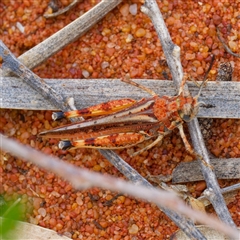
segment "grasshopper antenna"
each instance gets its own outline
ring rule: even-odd
[[[215,55],[213,54],[210,56],[212,57],[210,63],[210,64],[207,71],[206,72],[203,80],[201,85],[200,86],[199,92],[198,93],[195,98],[198,99],[205,84],[208,80],[207,77],[212,67],[215,60]]]
[[[121,81],[122,81],[129,84],[139,88],[147,92],[151,95],[154,96],[158,96],[154,91],[142,85],[131,80],[130,79],[130,75],[128,74],[126,74],[124,78],[121,79]]]

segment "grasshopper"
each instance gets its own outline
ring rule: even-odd
[[[40,137],[67,139],[59,142],[59,148],[63,149],[78,148],[118,149],[131,147],[150,139],[154,139],[154,141],[142,149],[134,153],[132,156],[135,156],[151,148],[161,141],[165,135],[169,134],[173,129],[178,128],[187,151],[196,156],[198,156],[189,143],[185,135],[183,128],[183,123],[191,121],[195,117],[202,102],[198,102],[204,81],[202,84],[197,95],[193,98],[191,95],[185,96],[183,91],[186,80],[185,78],[182,82],[177,96],[159,96],[152,90],[133,81],[125,77],[122,81],[137,87],[149,93],[152,97],[138,101],[131,99],[124,99],[114,100],[79,110],[64,112],[55,112],[52,116],[55,121],[64,117],[69,118],[78,117],[89,118],[85,120],[60,127],[40,133]]]

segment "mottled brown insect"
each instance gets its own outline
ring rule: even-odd
[[[59,142],[60,149],[77,148],[90,148],[113,149],[126,148],[134,146],[148,139],[155,139],[152,143],[139,151],[134,153],[134,156],[143,152],[151,148],[161,141],[163,137],[177,127],[187,150],[191,153],[195,154],[186,137],[183,130],[183,123],[191,121],[196,115],[198,111],[200,103],[198,100],[203,84],[200,88],[198,95],[194,97],[190,96],[185,96],[183,90],[186,79],[182,83],[177,96],[164,96],[160,97],[153,91],[126,78],[123,81],[147,91],[152,97],[138,101],[131,99],[126,99],[114,100],[87,108],[63,113],[64,112],[52,113],[55,120],[64,117],[71,118],[80,116],[88,119],[44,132],[40,133],[41,137],[68,139]]]
[[[216,80],[219,81],[231,81],[232,79],[233,70],[231,64],[232,63],[227,62],[225,63],[221,63],[218,69],[218,72]]]

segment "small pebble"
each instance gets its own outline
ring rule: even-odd
[[[46,215],[46,210],[44,208],[40,208],[39,207],[38,212],[42,217],[45,217]]]
[[[17,21],[16,26],[22,34],[23,32],[24,34],[24,29],[25,29],[23,25],[19,22],[18,23]]]
[[[130,226],[129,230],[129,234],[137,234],[139,230],[139,227],[135,224],[134,224]]]
[[[108,67],[109,66],[109,62],[105,62],[105,61],[101,63],[101,68],[104,69]]]
[[[133,4],[129,6],[129,11],[132,15],[136,15],[137,13],[137,4]]]
[[[185,57],[187,61],[188,60],[194,60],[195,58],[195,53],[186,53]]]
[[[80,206],[84,205],[83,204],[83,201],[81,197],[77,197],[76,199],[76,203]]]
[[[122,5],[122,7],[120,9],[121,14],[125,17],[128,16],[129,12],[129,4],[126,4]]]
[[[133,38],[132,34],[128,34],[127,38],[126,39],[126,43],[128,43],[132,41],[133,39]]]
[[[82,70],[82,75],[86,78],[88,78],[90,75],[90,73],[86,70]]]
[[[145,29],[141,28],[139,28],[138,30],[137,28],[136,34],[135,32],[136,37],[141,37],[145,36],[146,32]]]

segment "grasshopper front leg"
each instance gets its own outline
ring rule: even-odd
[[[183,129],[183,125],[181,124],[177,126],[179,130],[179,132],[185,146],[186,150],[190,153],[194,155],[202,161],[204,165],[211,168],[212,169],[214,168],[206,162],[201,155],[196,152],[191,146],[188,141],[186,137]]]

